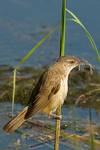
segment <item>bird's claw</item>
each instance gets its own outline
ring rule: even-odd
[[[62,119],[62,115],[50,114],[50,116],[54,119],[62,120],[60,119]]]

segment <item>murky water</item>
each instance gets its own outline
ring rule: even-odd
[[[37,0],[28,1],[26,0],[0,0],[0,64],[5,64],[16,65],[21,58],[43,37],[46,33],[54,28],[58,25],[59,25],[60,18],[61,4],[61,0]],[[74,11],[85,24],[89,30],[92,34],[97,44],[98,48],[100,48],[100,33],[99,35],[100,29],[100,17],[97,16],[100,12],[100,1],[98,0],[92,1],[94,0],[81,1],[79,0],[75,1],[71,0],[69,1],[68,2],[68,8]],[[66,32],[68,33],[68,37],[66,40],[66,54],[71,54],[69,53],[88,59],[88,60],[99,68],[99,63],[97,62],[95,52],[92,50],[90,45],[85,35],[81,29],[79,27],[72,23],[68,24],[68,26]],[[40,66],[44,64],[48,64],[49,63],[58,56],[59,52],[58,53],[59,47],[59,34],[57,29],[57,32],[52,35],[35,53],[25,64],[26,65],[36,65]]]
[[[16,149],[21,150],[25,149],[26,150],[37,149],[41,150],[45,149],[48,150],[53,149],[54,142],[48,142],[46,143],[41,140],[43,135],[43,133],[46,137],[48,133],[47,131],[41,131],[44,129],[35,126],[35,127],[31,125],[26,125],[28,126],[23,125],[21,129],[19,131],[21,132],[15,132],[11,134],[7,135],[2,129],[3,125],[9,120],[8,114],[12,113],[11,112],[11,103],[0,103],[0,124],[1,122],[0,131],[0,150],[6,150],[10,149],[11,150]],[[69,107],[68,108],[64,107],[63,107],[62,112],[63,116],[62,125],[64,129],[65,125],[69,126],[65,129],[66,132],[80,134],[78,135],[83,135],[88,134],[85,130],[86,130],[89,124],[89,113],[88,109],[77,108]],[[70,138],[66,138],[61,140],[60,148],[63,150],[75,150],[75,146],[77,148],[88,150],[89,149],[89,145],[85,144],[86,143],[70,140]],[[54,120],[50,119],[48,119],[48,117],[42,114],[38,114],[33,117],[34,118],[38,120],[45,121],[45,123],[49,123],[53,125],[54,124]],[[98,125],[99,123],[100,117],[100,113],[95,110],[92,110],[92,123],[94,123],[94,125]],[[22,108],[23,107],[19,104],[16,104],[15,107],[15,112],[21,110]],[[28,136],[25,136],[25,134],[28,134]],[[100,138],[100,135],[97,137]],[[22,133],[23,131],[24,133],[24,134]],[[41,137],[40,139],[38,138]],[[76,125],[76,129],[75,127]],[[82,130],[83,128],[84,130]]]

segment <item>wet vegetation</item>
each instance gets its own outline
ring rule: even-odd
[[[100,109],[100,73],[98,70],[94,70],[93,73],[94,74],[91,74],[89,68],[85,68],[81,70],[75,69],[71,72],[69,82],[69,91],[67,99],[67,101],[65,101],[65,104],[68,105],[76,104],[76,102],[78,106],[86,107],[90,107],[98,109]],[[35,86],[39,78],[42,73],[47,67],[47,66],[40,68],[24,67],[20,67],[17,72],[16,87],[16,89],[15,102],[19,102],[23,104],[27,104],[28,101],[31,93],[32,88]],[[12,70],[13,72],[13,67],[5,65],[1,65],[3,66],[0,66],[0,101],[4,102],[5,101],[11,101],[12,99],[12,91],[13,85],[12,80],[13,82],[13,77]]]

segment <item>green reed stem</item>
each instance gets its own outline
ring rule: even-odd
[[[65,36],[66,22],[66,0],[62,0],[62,13],[61,24],[60,39],[60,54],[58,55],[63,56],[64,56],[65,48]],[[54,148],[55,150],[59,150],[60,136],[60,126],[61,122],[60,119],[56,119],[56,124],[55,139],[55,143]],[[61,107],[60,105],[57,109],[56,113],[59,117],[61,114]]]
[[[60,40],[60,56],[64,56],[65,50],[65,40],[66,26],[66,0],[62,0],[62,14],[61,27]]]
[[[12,101],[12,118],[14,114],[14,107],[15,97],[16,85],[16,73],[17,71],[18,70],[14,69],[13,74],[13,88]]]

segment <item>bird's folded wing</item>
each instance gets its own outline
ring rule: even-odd
[[[31,117],[33,114],[42,110],[49,104],[52,97],[53,96],[59,91],[61,82],[59,81],[61,81],[60,76],[53,71],[46,71],[40,78],[34,90],[33,90],[28,104],[29,106],[28,113],[27,111],[26,118],[27,118]]]

